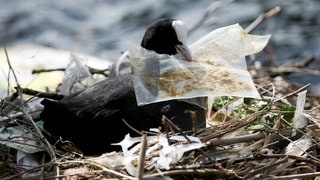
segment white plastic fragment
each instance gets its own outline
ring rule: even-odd
[[[302,156],[306,154],[304,153],[312,146],[312,142],[309,136],[304,135],[299,139],[295,141],[290,142],[288,146],[286,147],[285,152],[286,155]]]
[[[41,166],[37,159],[30,154],[27,154],[23,152],[18,150],[16,157],[17,161],[17,165],[22,168],[25,169],[30,169]],[[22,178],[26,178],[26,179],[41,175],[43,172],[39,170],[38,171],[30,172],[31,173],[26,173],[22,175]]]
[[[129,50],[130,63],[133,76],[133,81],[138,105],[142,105],[162,101],[173,99],[183,99],[197,97],[228,96],[232,96],[256,98],[260,98],[246,66],[245,56],[259,52],[265,47],[271,35],[261,36],[249,35],[237,24],[229,26],[223,27],[213,31],[190,46],[193,62],[177,59],[173,56],[163,55],[159,55],[153,52],[144,49],[137,45],[130,45]]]
[[[117,143],[113,143],[112,145],[117,145],[121,146],[122,150],[122,151],[124,154],[124,156],[128,156],[133,154],[132,149],[130,152],[129,148],[133,146],[131,145],[137,144],[135,143],[141,142],[141,138],[139,137],[133,137],[135,138],[130,137],[130,134],[127,134],[123,140],[121,142]]]
[[[91,73],[89,71],[87,64],[87,59],[81,56],[73,54],[71,54],[70,58],[70,62],[66,68],[64,77],[62,81],[61,90],[62,94],[67,95],[71,94],[72,86],[73,88],[74,84],[86,78],[90,78],[91,77]],[[91,80],[92,81],[91,83],[93,83],[93,80]],[[90,80],[89,81],[89,85],[90,84]]]
[[[15,74],[21,87],[28,88],[35,90],[42,91],[48,91],[46,90],[54,91],[61,82],[63,78],[63,71],[56,71],[41,73],[32,74],[31,72],[34,70],[44,69],[42,70],[65,68],[69,62],[70,58],[70,51],[66,51],[50,48],[44,46],[40,46],[35,44],[23,44],[19,43],[14,45],[6,47],[10,62],[15,72]],[[13,90],[16,85],[15,79],[12,74],[12,73],[8,73],[9,69],[7,60],[4,51],[0,49],[0,97],[3,98],[7,96],[7,89]],[[80,53],[74,52],[78,55],[85,56],[88,60],[88,66],[97,69],[104,69],[112,65],[112,61],[104,59],[100,59],[96,57]],[[8,82],[9,81],[10,85],[8,88]],[[9,78],[8,74],[11,74]]]
[[[178,162],[182,157],[185,152],[192,150],[198,149],[204,146],[204,145],[199,138],[191,136],[187,136],[188,141],[185,136],[174,136],[170,137],[170,139],[178,142],[171,145],[169,145],[166,135],[161,134],[157,136],[148,136],[148,147],[146,153],[146,158],[150,158],[149,162],[153,162],[153,164],[149,164],[149,167],[153,167],[163,169],[170,169],[170,165]],[[137,137],[131,138],[128,133],[120,143],[112,144],[115,145],[119,145],[122,147],[123,151],[122,165],[126,168],[126,170],[130,175],[135,176],[137,172],[137,166],[136,164],[139,158],[139,149],[141,145],[139,142],[141,142],[141,137]],[[117,157],[118,160],[122,158]],[[191,141],[189,144],[188,140]],[[152,153],[153,155],[149,157]]]
[[[123,163],[124,158],[122,154],[121,153],[111,152],[110,153],[106,153],[101,155],[102,156],[97,157],[89,158],[89,160],[96,162],[103,165],[104,166],[110,168],[115,168],[120,166],[124,164]]]
[[[305,104],[306,98],[306,96],[307,90],[306,90],[299,93],[298,92],[298,96],[296,104],[296,108],[293,119],[294,123],[294,127],[298,129],[304,128],[307,124],[307,120],[304,115],[303,112]]]
[[[29,154],[35,153],[37,152],[44,151],[45,148],[43,144],[39,144],[38,138],[36,137],[31,133],[26,132],[26,131],[27,130],[20,126],[15,126],[17,127],[4,127],[0,129],[0,144],[2,144],[15,149],[24,153]]]
[[[159,141],[159,142],[163,147],[159,154],[160,155],[158,160],[157,161],[157,168],[169,170],[170,168],[170,164],[174,164],[178,162],[182,157],[184,153],[191,150],[198,149],[204,146],[205,145],[200,142],[199,142],[188,144],[182,144],[171,146],[169,146],[166,142],[168,141]],[[164,140],[166,139],[161,139]]]

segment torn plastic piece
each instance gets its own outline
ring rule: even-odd
[[[152,164],[147,165],[150,167],[154,167],[162,169],[170,169],[170,165],[175,164],[180,160],[185,152],[193,150],[198,149],[205,146],[200,140],[199,138],[191,136],[186,137],[191,141],[190,144],[184,136],[172,136],[168,139],[177,141],[178,143],[173,144],[169,145],[167,136],[164,134],[160,134],[157,136],[148,136],[148,147],[146,153],[148,159],[148,155],[154,154],[150,157]],[[135,176],[137,172],[137,168],[136,163],[139,157],[139,152],[141,145],[141,137],[131,137],[128,133],[123,140],[119,143],[113,144],[114,145],[120,145],[123,150],[123,159],[118,157],[117,156],[117,160],[122,160],[122,163],[125,167],[127,171],[130,175]],[[156,157],[154,152],[156,152],[160,155]]]
[[[62,82],[61,89],[62,94],[67,95],[71,94],[73,92],[71,91],[75,83],[79,82],[79,81],[87,78],[88,79],[89,79],[88,85],[93,84],[93,79],[90,80],[90,78],[92,78],[87,65],[87,59],[81,56],[73,54],[71,54],[70,58],[70,62],[66,68],[64,77]]]
[[[13,127],[4,127],[0,129],[0,143],[7,146],[27,154],[30,154],[42,151],[46,150],[43,144],[39,144],[38,137],[35,137],[31,132],[29,133],[21,126],[17,126]]]
[[[307,120],[304,115],[303,112],[305,104],[306,98],[306,96],[307,90],[306,90],[299,93],[298,92],[298,96],[296,104],[296,109],[295,111],[293,121],[294,119],[294,127],[298,129],[300,129],[304,128],[307,124]]]
[[[299,139],[295,141],[290,142],[288,146],[286,147],[285,152],[286,155],[302,156],[306,154],[304,153],[312,146],[312,142],[309,136],[308,135],[304,135]]]
[[[247,69],[246,65],[245,56],[259,52],[265,47],[271,35],[261,36],[249,35],[242,29],[240,25],[237,24],[225,27],[213,31],[190,46],[193,61],[189,62],[184,60],[177,59],[173,56],[163,55],[159,55],[153,52],[146,50],[139,46],[130,44],[129,49],[129,53],[131,69],[133,76],[133,81],[138,105],[142,105],[162,101],[173,99],[183,99],[208,96],[230,96],[247,97],[260,99],[260,96],[256,89],[252,79]]]

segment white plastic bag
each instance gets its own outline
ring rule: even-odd
[[[138,105],[142,105],[162,101],[173,99],[184,99],[196,97],[210,96],[232,96],[256,98],[260,98],[252,79],[246,67],[245,56],[259,52],[265,47],[271,35],[261,36],[249,35],[242,29],[240,25],[237,24],[217,29],[208,34],[190,46],[193,62],[177,59],[173,56],[163,55],[159,55],[153,52],[144,49],[136,45],[130,45],[129,50],[130,63],[133,76],[133,81]]]

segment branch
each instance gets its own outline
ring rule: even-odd
[[[266,137],[267,136],[263,133],[259,132],[260,133],[256,133],[248,135],[239,136],[232,138],[219,138],[210,140],[206,142],[206,145],[209,146],[224,145],[228,145],[238,143],[249,142],[258,140]]]
[[[320,75],[320,71],[319,70],[315,70],[303,68],[297,67],[279,67],[275,68],[269,67],[271,68],[267,68],[267,72],[268,71],[273,75],[271,76],[276,76],[280,74],[285,74],[287,75],[293,73],[301,73],[315,75]]]
[[[145,134],[143,134],[141,139],[141,143],[140,154],[138,164],[138,171],[137,176],[136,176],[138,180],[142,180],[143,179],[144,171],[145,158],[146,154],[147,146],[147,135]]]
[[[265,13],[260,14],[260,15],[244,30],[248,33],[252,31],[254,29],[266,19],[267,19],[275,15],[280,12],[281,8],[280,6],[277,6]]]
[[[216,1],[210,4],[210,5],[206,10],[201,19],[191,28],[190,27],[189,34],[191,34],[192,33],[204,24],[205,21],[208,20],[208,19],[210,15],[211,14],[217,9],[226,5],[234,1],[232,0],[223,0],[219,1]]]
[[[107,72],[109,71],[109,68],[103,69],[97,69],[90,67],[88,67],[89,72],[92,74],[100,74],[106,76],[107,76],[111,73]],[[32,70],[32,74],[36,74],[48,72],[60,71],[64,71],[67,69],[63,68],[55,68],[51,69],[36,69]]]
[[[21,93],[28,95],[29,95],[41,98],[47,98],[51,99],[58,100],[62,99],[64,96],[60,94],[54,93],[49,93],[41,92],[34,90],[26,88],[20,88]],[[15,87],[16,90],[18,90],[18,87]]]

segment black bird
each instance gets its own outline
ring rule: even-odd
[[[195,113],[198,121],[198,127],[204,127],[205,123],[205,114],[204,109],[196,105],[181,101],[173,100],[151,104],[143,106],[137,106],[135,94],[130,73],[101,81],[90,87],[82,91],[70,95],[58,101],[44,99],[42,103],[44,107],[41,117],[44,122],[44,127],[53,137],[71,141],[86,155],[95,155],[116,150],[120,150],[120,146],[111,145],[111,143],[116,143],[122,140],[128,132],[132,136],[137,135],[123,121],[123,119],[134,128],[138,130],[147,130],[161,126],[161,119],[163,114],[173,121],[179,127],[183,130],[190,130],[193,126],[192,117],[189,112],[191,111]],[[172,19],[161,19],[156,22],[151,24],[147,29],[141,44],[144,48],[155,51],[162,54],[176,55],[180,55],[187,60],[191,60],[191,56],[185,43],[186,31],[182,22]]]
[[[141,46],[146,49],[154,51],[160,54],[164,54],[173,55],[179,54],[186,60],[191,61],[191,55],[186,43],[187,39],[187,29],[183,21],[172,19],[161,19],[151,24],[150,24],[146,31],[142,41]]]

